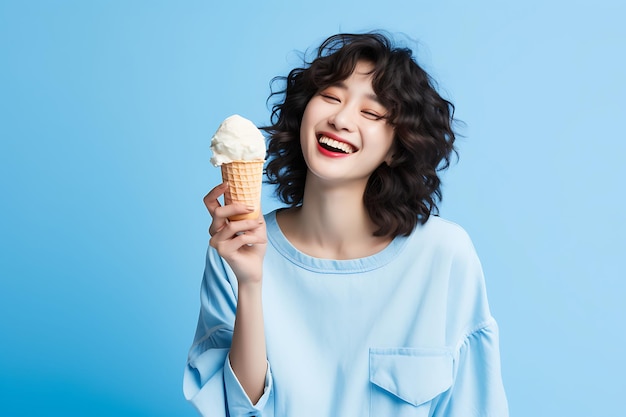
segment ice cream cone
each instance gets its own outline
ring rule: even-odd
[[[229,220],[256,219],[260,214],[260,202],[264,160],[252,160],[250,161],[241,160],[221,165],[222,177],[223,181],[228,182],[228,188],[224,196],[225,204],[236,202],[255,207],[254,211],[250,213],[237,215],[229,217]]]

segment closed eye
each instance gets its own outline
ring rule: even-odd
[[[362,112],[368,119],[375,120],[380,120],[384,118],[386,116],[379,114],[379,113],[367,110],[362,111]]]
[[[341,102],[340,101],[337,97],[330,95],[326,93],[320,93],[320,96],[325,99],[329,101],[337,102]]]

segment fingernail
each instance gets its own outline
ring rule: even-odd
[[[245,207],[247,208],[246,209],[249,211],[253,211],[255,210],[255,206],[249,205]]]

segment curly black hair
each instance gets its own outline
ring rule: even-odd
[[[373,63],[373,90],[387,110],[387,122],[394,127],[394,155],[390,165],[383,163],[370,175],[363,198],[364,204],[372,221],[377,225],[374,236],[388,236],[409,235],[417,223],[425,223],[431,214],[438,214],[437,202],[442,198],[439,171],[449,167],[451,154],[456,152],[454,146],[455,134],[452,128],[454,117],[454,105],[439,95],[431,78],[416,62],[410,49],[393,45],[389,37],[379,32],[362,34],[340,34],[329,37],[320,45],[312,62],[304,61],[304,68],[295,68],[285,77],[275,77],[271,83],[284,82],[284,87],[271,93],[269,100],[278,95],[283,99],[272,107],[271,125],[263,128],[269,135],[267,174],[268,182],[277,186],[276,193],[279,199],[292,208],[302,204],[307,168],[300,145],[300,126],[306,106],[314,95],[325,88],[350,77],[359,61]]]

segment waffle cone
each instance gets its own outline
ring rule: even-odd
[[[261,214],[260,204],[264,160],[253,161],[234,161],[231,163],[221,165],[222,177],[223,181],[228,182],[228,188],[224,195],[225,204],[229,204],[237,202],[256,207],[253,212],[228,217],[232,220],[255,219]]]

